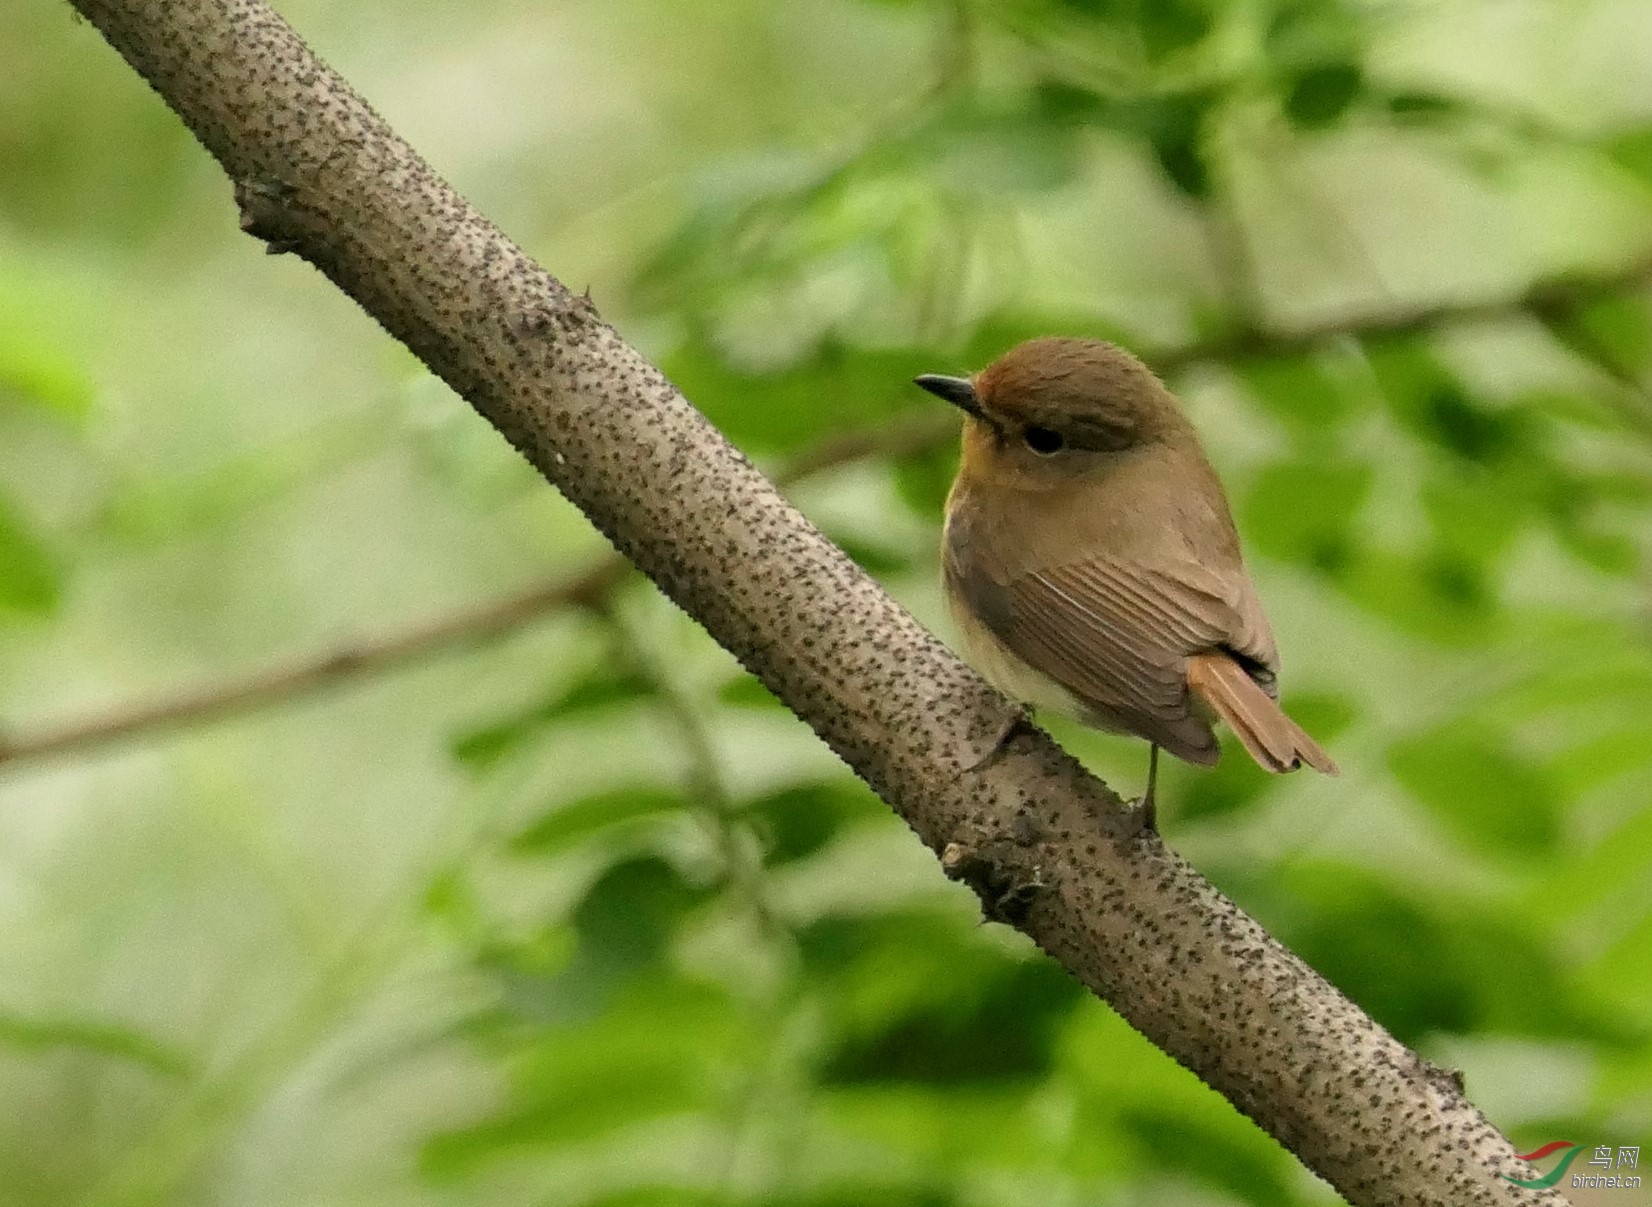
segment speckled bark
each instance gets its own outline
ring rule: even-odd
[[[585,300],[549,276],[445,184],[263,4],[245,0],[76,0],[76,6],[165,98],[231,175],[244,227],[271,247],[307,258],[468,400],[650,576],[815,729],[997,913],[1019,926],[1164,1050],[1204,1078],[1354,1202],[1379,1206],[1561,1203],[1557,1195],[1518,1190],[1496,1175],[1531,1176],[1507,1143],[1442,1072],[1421,1062],[1225,899],[1153,835],[1137,834],[1117,798],[1038,732],[1020,732],[999,757],[987,757],[1016,714],[801,517]]]

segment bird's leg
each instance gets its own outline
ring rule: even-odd
[[[1156,815],[1156,802],[1155,795],[1159,748],[1156,743],[1150,743],[1150,752],[1149,773],[1145,790],[1140,800],[1136,812],[1145,831],[1157,832]]]

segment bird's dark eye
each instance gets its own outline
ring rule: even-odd
[[[1023,438],[1028,448],[1041,455],[1051,455],[1063,449],[1065,442],[1060,433],[1045,427],[1031,426],[1024,429]]]

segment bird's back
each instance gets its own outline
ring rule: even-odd
[[[958,489],[949,505],[944,571],[960,606],[953,609],[973,660],[1000,689],[1036,705],[1059,708],[1097,726],[1144,737],[1193,762],[1212,762],[1218,753],[1209,718],[1186,692],[1187,659],[1204,650],[1230,648],[1270,692],[1278,661],[1273,639],[1248,576],[1222,490],[1203,454],[1191,440],[1183,447],[1155,445],[1123,453],[1081,491]]]

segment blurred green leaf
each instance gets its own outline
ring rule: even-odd
[[[1456,724],[1397,741],[1388,751],[1388,764],[1398,780],[1458,841],[1485,854],[1515,859],[1543,856],[1556,846],[1560,834],[1558,789],[1542,765],[1514,749],[1504,737],[1471,726]]]
[[[340,423],[275,444],[264,445],[244,455],[226,456],[204,471],[186,475],[123,475],[109,494],[97,518],[103,533],[129,547],[166,548],[195,533],[230,525],[258,507],[301,496],[320,478],[360,459],[367,449],[377,450],[384,438],[382,420],[376,415],[362,423]]]
[[[1481,405],[1464,389],[1454,383],[1442,385],[1428,394],[1420,410],[1425,432],[1433,437],[1439,445],[1464,460],[1485,463],[1493,462],[1507,456],[1520,442],[1521,434],[1519,422],[1513,417]]]
[[[1645,184],[1652,185],[1652,126],[1641,126],[1619,133],[1606,141],[1605,150],[1612,160],[1640,179]]]
[[[1349,564],[1357,549],[1355,522],[1370,492],[1373,476],[1369,464],[1310,460],[1277,463],[1266,468],[1253,483],[1241,506],[1242,528],[1251,546],[1267,556],[1311,566],[1325,573],[1337,573]]]
[[[1594,468],[1579,473],[1556,426],[1567,407],[1552,395],[1528,394],[1509,401],[1478,399],[1425,349],[1404,342],[1375,351],[1372,363],[1401,423],[1445,457],[1445,471],[1431,476],[1424,502],[1435,530],[1435,547],[1413,557],[1412,584],[1384,583],[1376,574],[1367,574],[1366,602],[1386,599],[1390,606],[1378,610],[1437,637],[1457,628],[1449,614],[1486,615],[1497,591],[1492,563],[1512,548],[1524,525],[1545,518],[1564,547],[1579,559],[1608,573],[1628,577],[1638,572],[1642,553],[1635,533],[1644,523],[1644,476]],[[1638,514],[1628,524],[1612,519],[1602,505],[1615,497],[1636,502]],[[1437,625],[1422,614],[1430,597],[1444,606]]]
[[[1075,180],[1079,166],[1078,148],[1067,125],[1043,120],[1044,106],[1037,100],[1029,111],[956,107],[925,133],[934,142],[927,150],[934,160],[934,174],[962,195],[980,194],[1017,197],[1058,188]]]
[[[1212,1126],[1202,1119],[1148,1103],[1127,1105],[1120,1115],[1127,1131],[1145,1153],[1149,1168],[1173,1169],[1253,1203],[1275,1204],[1290,1201],[1292,1171],[1265,1149],[1250,1142],[1233,1128]]]
[[[1421,491],[1420,503],[1432,527],[1438,548],[1461,562],[1484,567],[1495,564],[1509,551],[1515,539],[1531,520],[1531,509],[1502,491],[1487,489],[1484,483],[1465,481],[1460,475],[1442,472],[1432,475]]]
[[[1285,96],[1285,111],[1292,124],[1302,129],[1313,130],[1324,128],[1340,120],[1360,96],[1364,87],[1364,70],[1356,63],[1329,63],[1307,68],[1288,83]]]
[[[863,1180],[865,1175],[846,1177],[841,1184],[769,1200],[773,1207],[958,1207],[966,1201],[961,1191],[943,1186],[880,1184]]]
[[[724,1207],[726,1199],[716,1192],[695,1190],[687,1188],[659,1186],[630,1189],[589,1199],[567,1200],[568,1207]],[[891,4],[909,2],[911,0],[864,0],[864,2]]]
[[[758,799],[743,807],[767,842],[769,863],[777,865],[803,859],[817,853],[846,828],[861,821],[884,821],[890,817],[888,808],[859,781],[843,779],[789,788]]]
[[[601,1018],[574,1026],[557,1025],[539,1031],[513,1063],[509,1101],[488,1119],[435,1136],[422,1150],[420,1164],[425,1175],[444,1182],[527,1152],[551,1150],[611,1134],[644,1123],[717,1108],[719,1083],[729,1075],[724,1066],[748,1041],[732,1014],[726,997],[706,987],[662,978],[651,983],[646,993],[623,994]]]
[[[452,744],[454,758],[478,772],[486,770],[541,735],[551,725],[646,698],[654,692],[652,684],[632,670],[609,660],[594,666],[575,682],[554,692],[532,707],[464,734]]]
[[[182,1052],[137,1030],[113,1024],[66,1018],[31,1017],[9,1012],[0,1012],[0,1047],[36,1054],[57,1050],[75,1050],[89,1052],[128,1062],[169,1078],[183,1078],[193,1073],[193,1062]]]
[[[1049,7],[1061,16],[1101,26],[1098,35],[1113,41],[1133,36],[1143,54],[1151,63],[1190,49],[1208,36],[1214,27],[1214,16],[1209,0],[1048,0]],[[1053,15],[1050,24],[1054,36],[1060,36],[1062,29],[1058,16]]]
[[[537,857],[558,852],[614,827],[645,819],[680,814],[686,806],[682,796],[678,791],[644,787],[618,788],[559,805],[517,833],[510,841],[510,849],[519,854]]]
[[[1647,1056],[1652,1056],[1652,1017],[1647,1008],[1652,999],[1652,916],[1640,908],[1614,937],[1614,942],[1593,961],[1580,978],[1580,991],[1588,995],[1591,1005],[1614,1010],[1629,1022],[1614,1029],[1599,1029],[1598,1036],[1611,1044],[1613,1057],[1637,1048]],[[1635,1082],[1632,1075],[1627,1081],[1639,1090],[1645,1083]]]
[[[1552,918],[1563,933],[1572,933],[1603,913],[1618,917],[1623,904],[1637,896],[1647,866],[1652,863],[1652,810],[1639,810],[1603,833],[1567,843],[1558,856],[1543,865],[1549,874],[1533,883],[1531,891],[1522,894],[1521,905],[1534,916]],[[1652,727],[1616,731],[1609,739],[1569,748],[1554,760],[1556,777],[1583,791],[1594,785],[1594,759],[1605,756],[1599,769],[1608,775],[1647,771],[1652,761]],[[1644,1025],[1652,1029],[1652,1001],[1646,1001],[1641,1013]]]
[[[709,898],[709,889],[688,883],[674,867],[658,857],[640,857],[624,861],[608,869],[589,889],[572,916],[583,956],[590,956],[612,971],[627,972],[659,961],[677,924],[686,913]]]
[[[1059,79],[1045,79],[1035,88],[1035,106],[1048,120],[1063,125],[1105,127],[1146,142],[1161,170],[1175,187],[1190,198],[1201,199],[1209,195],[1210,181],[1203,144],[1205,127],[1220,94],[1212,88],[1197,88],[1154,95],[1114,96],[1096,92]]]
[[[1604,573],[1627,579],[1638,579],[1644,572],[1646,555],[1643,542],[1637,533],[1608,531],[1584,517],[1567,516],[1556,526],[1562,545],[1581,561]]]
[[[1610,362],[1605,366],[1609,371],[1641,375],[1652,367],[1652,311],[1645,297],[1634,293],[1593,299],[1573,312],[1569,317],[1581,338],[1567,339],[1563,329],[1557,333],[1566,345],[1589,361],[1597,363],[1604,357]]]
[[[784,708],[777,698],[753,675],[742,674],[724,685],[717,693],[719,702],[738,708],[771,711]]]
[[[487,922],[476,888],[462,867],[449,867],[441,871],[433,878],[424,895],[423,906],[430,916],[439,920],[451,932],[473,943],[484,930]]]
[[[1235,813],[1251,805],[1262,796],[1270,785],[1270,776],[1240,751],[1230,748],[1223,758],[1212,768],[1188,779],[1185,789],[1176,797],[1175,816],[1178,822],[1193,822]]]
[[[1152,149],[1159,166],[1169,181],[1190,198],[1202,200],[1209,196],[1211,188],[1210,172],[1195,132],[1189,132],[1185,138],[1179,133],[1167,133],[1153,141]]]
[[[1587,1034],[1605,1038],[1615,1033],[1580,996],[1560,961],[1523,920],[1507,918],[1496,906],[1476,905],[1442,886],[1437,892],[1422,884],[1390,885],[1373,869],[1348,864],[1308,863],[1281,869],[1281,876],[1253,885],[1246,897],[1267,896],[1254,906],[1277,936],[1405,1043],[1416,1045],[1432,1032],[1463,1034],[1484,1031],[1580,1039]]]
[[[615,999],[638,981],[668,973],[665,956],[683,918],[712,898],[712,889],[687,881],[671,864],[653,855],[626,857],[607,868],[585,892],[573,913],[570,926],[555,925],[486,945],[478,962],[499,984],[503,1015],[538,1025],[588,1024],[611,1008]]]
[[[894,465],[894,480],[898,496],[917,514],[939,523],[944,513],[945,502],[958,466],[958,452],[950,446],[900,458]]]
[[[571,926],[552,924],[524,933],[497,934],[486,937],[477,950],[477,965],[498,979],[505,990],[505,1005],[519,1014],[543,1019],[551,1012],[529,998],[549,998],[546,988],[566,971],[577,950],[578,936]]]
[[[819,1072],[826,1085],[895,1082],[953,1086],[964,1084],[1035,1080],[1052,1072],[1051,1049],[1059,1022],[1084,994],[1082,988],[1059,966],[1040,960],[1021,965],[1015,972],[988,985],[965,990],[961,1000],[932,1001],[924,1008],[886,1021],[872,1033],[847,1036],[833,1045]]]
[[[1338,579],[1338,585],[1359,605],[1403,632],[1445,645],[1463,645],[1486,642],[1504,633],[1509,619],[1494,607],[1495,598],[1482,565],[1450,551],[1401,552],[1367,547]]]
[[[1053,334],[1106,340],[1127,347],[1139,347],[1140,338],[1130,330],[1095,314],[1083,312],[1029,310],[1018,308],[999,310],[985,316],[975,325],[955,362],[929,365],[925,372],[972,371],[985,366],[1013,346],[1025,340]],[[927,395],[929,405],[938,404],[939,400]]]
[[[1204,131],[1215,97],[1210,92],[1197,92],[1159,98],[1134,108],[1125,126],[1136,125],[1145,133],[1159,167],[1172,184],[1189,198],[1200,200],[1207,198],[1212,188],[1209,164],[1205,160]]]
[[[1623,776],[1652,767],[1652,717],[1630,717],[1626,726],[1592,736],[1555,760],[1554,776],[1569,795],[1581,795]],[[1652,862],[1652,843],[1643,851],[1620,851],[1623,866],[1636,868]]]
[[[1033,89],[1035,110],[1044,120],[1061,125],[1105,124],[1109,120],[1111,101],[1095,91],[1061,77],[1049,77],[1039,80]]]
[[[1201,41],[1211,33],[1214,23],[1214,15],[1209,0],[1136,0],[1127,6],[1139,27],[1148,57],[1156,61],[1182,51]]]
[[[28,323],[0,321],[0,405],[14,399],[41,407],[69,419],[80,420],[89,412],[95,391],[91,379],[67,350],[51,344],[31,329]]]
[[[1531,447],[1535,438],[1529,413],[1513,408],[1496,409],[1474,396],[1423,340],[1405,338],[1373,341],[1367,345],[1367,356],[1381,388],[1399,422],[1428,443],[1457,459],[1489,467],[1510,460]]]
[[[1364,40],[1361,10],[1338,0],[1283,0],[1270,6],[1271,15],[1266,31],[1266,47],[1269,61],[1295,67],[1346,60],[1360,48]]]
[[[1639,716],[1645,701],[1652,698],[1652,648],[1609,622],[1566,615],[1551,617],[1547,623],[1527,623],[1523,635],[1533,640],[1533,649],[1554,651],[1486,697],[1484,707],[1513,724],[1540,718],[1548,729],[1567,714],[1586,716],[1605,714],[1616,724],[1626,716]]]
[[[696,316],[700,342],[719,347],[738,329],[748,347],[756,344],[768,351],[765,324],[797,348],[799,327],[828,345],[854,323],[852,294],[863,288],[898,294],[901,306],[932,318],[955,309],[987,206],[1069,185],[1084,164],[1073,124],[1049,121],[1039,100],[958,88],[937,93],[897,129],[847,155],[774,153],[708,174],[698,206],[634,275],[631,292],[635,301],[653,310],[686,310]],[[755,369],[775,373],[784,359],[765,354]],[[710,395],[684,387],[697,401]]]
[[[1158,1184],[1159,1177],[1198,1176],[1219,1185],[1269,1185],[1297,1173],[1293,1159],[1251,1125],[1229,1102],[1185,1070],[1163,1059],[1159,1051],[1110,1011],[1095,1004],[1082,1007],[1070,1016],[1062,1042],[1063,1085],[1074,1095],[1073,1133],[1086,1137],[1086,1143],[1069,1149],[1063,1164],[1074,1176],[1108,1184]],[[1206,1168],[1206,1157],[1169,1157],[1166,1150],[1189,1135],[1233,1166],[1226,1172]],[[1302,1202],[1297,1197],[1268,1195],[1245,1199],[1271,1207]]]
[[[1271,413],[1294,427],[1304,435],[1319,438],[1332,434],[1336,426],[1350,418],[1361,408],[1353,392],[1317,357],[1311,355],[1250,356],[1239,363],[1237,370],[1250,395]]]
[[[33,616],[45,616],[57,611],[62,587],[55,560],[36,536],[27,529],[19,516],[0,499],[0,613],[9,611]]]
[[[906,1082],[937,1085],[1025,1080],[1048,1072],[1061,1021],[1086,992],[1061,968],[1044,960],[1015,961],[984,948],[967,933],[937,919],[912,914],[864,918],[825,918],[798,935],[803,957],[832,999],[833,1037],[823,1054],[820,1075],[827,1084]]]
[[[729,438],[749,453],[781,453],[849,428],[873,425],[932,398],[910,384],[914,376],[934,369],[926,366],[927,357],[919,351],[857,350],[830,340],[787,367],[771,370],[742,370],[703,335],[685,341],[662,362],[669,377]]]
[[[875,577],[887,578],[906,571],[912,566],[911,558],[903,551],[890,548],[886,545],[833,531],[826,534],[864,570]]]
[[[831,1134],[848,1137],[859,1147],[882,1154],[891,1169],[914,1171],[907,1177],[913,1188],[905,1192],[920,1202],[931,1201],[925,1193],[931,1183],[956,1183],[956,1179],[936,1178],[936,1171],[955,1169],[962,1153],[986,1181],[996,1177],[1023,1178],[1051,1168],[1052,1151],[1045,1127],[1040,1124],[1037,1087],[1013,1082],[985,1082],[945,1085],[887,1080],[824,1087],[818,1094],[820,1123]],[[955,1191],[942,1201],[975,1202],[967,1190]],[[942,1198],[939,1187],[929,1194]]]
[[[1461,102],[1451,97],[1423,92],[1402,92],[1388,95],[1384,100],[1384,107],[1398,123],[1422,126],[1464,116],[1467,110]]]

